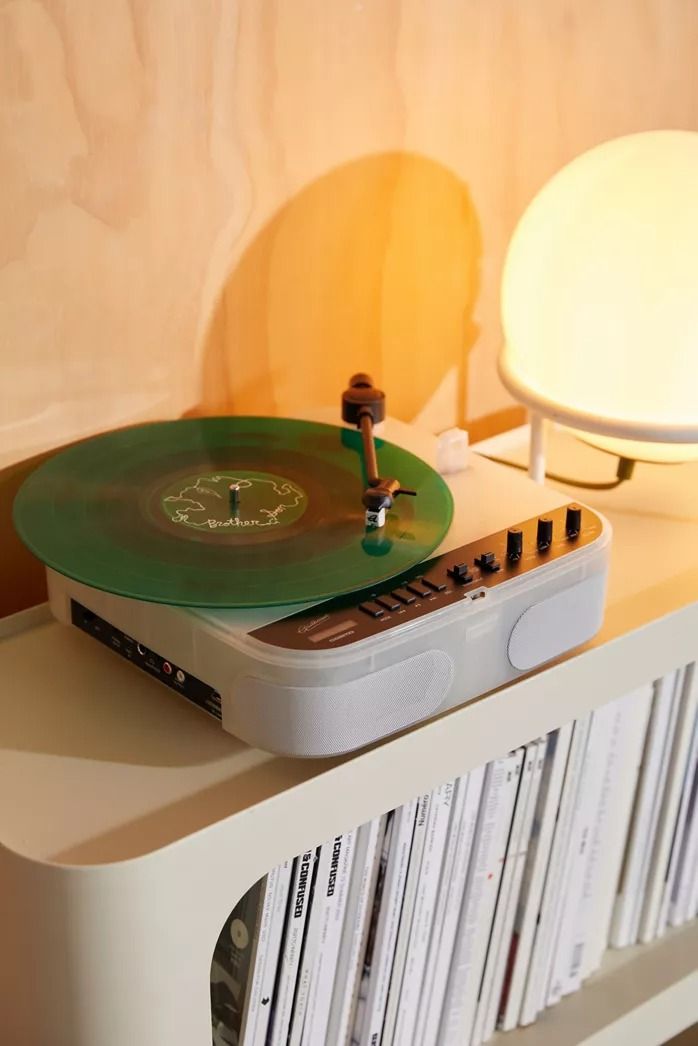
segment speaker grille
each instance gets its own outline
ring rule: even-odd
[[[278,753],[302,756],[325,756],[350,751],[418,722],[438,711],[451,686],[454,668],[452,658],[441,650],[429,650],[355,680],[335,685],[299,687],[282,685],[250,676],[241,678],[233,696],[232,707],[225,720],[225,727],[250,743]]]

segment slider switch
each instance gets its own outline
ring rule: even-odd
[[[507,535],[506,555],[508,560],[515,562],[519,560],[522,554],[523,548],[523,533],[521,529],[512,528],[508,530]]]
[[[581,528],[582,509],[579,506],[574,504],[567,507],[566,516],[566,533],[569,538],[575,538],[579,535]]]
[[[460,584],[466,584],[472,582],[473,578],[468,564],[464,562],[463,563],[455,564],[447,569],[447,574]]]
[[[497,561],[494,552],[486,552],[475,558],[475,563],[486,573],[493,573],[500,570],[500,565]]]
[[[548,517],[540,517],[537,526],[537,546],[540,551],[544,551],[548,549],[552,543],[553,535],[553,520]]]

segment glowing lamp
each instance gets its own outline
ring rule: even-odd
[[[550,418],[574,429],[588,441],[625,459],[667,462],[698,458],[698,132],[667,130],[632,135],[604,143],[570,162],[545,185],[525,212],[514,233],[504,267],[502,290],[503,347],[499,360],[500,377],[511,393],[531,409],[531,474],[541,481],[544,470],[543,418]]]

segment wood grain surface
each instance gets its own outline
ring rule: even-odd
[[[498,290],[503,252],[516,220],[533,194],[561,164],[602,139],[662,125],[698,128],[698,3],[691,0],[244,0],[3,0],[0,11],[0,465],[10,465],[87,434],[142,419],[224,410],[294,413],[333,403],[351,370],[367,369],[388,388],[392,413],[437,429],[506,411],[511,403],[495,376],[494,361],[499,341]]]

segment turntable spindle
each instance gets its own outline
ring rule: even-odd
[[[232,515],[237,515],[240,503],[240,485],[237,483],[231,483],[229,486],[229,491],[230,507]]]

